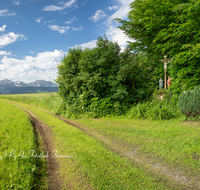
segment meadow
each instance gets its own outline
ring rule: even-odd
[[[38,160],[38,159],[33,157],[31,151],[33,150],[37,152],[38,150],[35,134],[34,130],[29,117],[24,111],[17,107],[4,102],[0,101],[0,166],[1,164],[0,171],[0,189],[4,190],[11,189],[31,189],[38,188],[35,183],[42,184],[38,180],[37,176],[41,172],[37,170],[40,164],[43,168],[43,172],[45,169],[45,161]]]
[[[168,120],[162,120],[136,119],[126,116],[94,118],[70,119],[66,119],[78,127],[69,125],[57,118],[31,105],[36,106],[54,113],[55,112],[56,102],[60,99],[56,93],[48,93],[44,94],[14,95],[1,95],[0,98],[4,98],[11,99],[6,101],[16,104],[29,110],[38,118],[50,127],[53,132],[52,139],[54,141],[58,154],[70,156],[67,159],[62,157],[58,158],[60,165],[60,176],[63,181],[63,189],[124,189],[159,189],[200,189],[200,167],[200,126],[198,121],[183,121],[181,118]],[[9,100],[14,100],[18,102],[13,102]],[[27,102],[27,104],[19,102]]]

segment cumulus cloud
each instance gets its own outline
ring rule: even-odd
[[[27,56],[23,59],[10,58],[6,56],[3,57],[3,59],[0,59],[0,72],[1,80],[4,79],[8,79],[14,81],[22,81],[28,83],[28,82],[32,82],[36,80],[42,80],[53,81],[57,76],[57,64],[59,63],[66,53],[60,50],[55,50],[51,52],[48,52],[50,51],[38,53],[36,57],[31,56]]]
[[[3,27],[0,27],[0,32],[4,32],[6,27],[6,25],[3,25]]]
[[[127,18],[127,14],[130,10],[129,5],[132,1],[133,0],[126,0],[128,1],[121,0],[117,0],[118,4],[118,10],[113,14],[109,17],[105,23],[107,25],[107,29],[106,33],[107,37],[111,40],[116,41],[118,42],[122,49],[124,49],[127,44],[127,41],[133,41],[127,37],[126,36],[123,32],[123,31],[117,28],[117,23],[112,21],[114,20],[112,19],[117,18],[125,19]]]
[[[15,13],[14,12],[12,13],[9,12],[9,10],[0,10],[0,16],[5,16],[3,17],[10,16],[15,16]]]
[[[20,0],[13,0],[13,5],[20,5]]]
[[[18,40],[22,40],[23,38],[23,40],[28,39],[22,34],[16,34],[12,32],[9,32],[11,33],[1,35],[0,38],[0,48],[4,48],[3,47],[8,45],[9,44],[14,42]]]
[[[78,30],[82,30],[84,28],[82,26],[75,28],[76,27],[72,27],[72,30],[77,31]]]
[[[67,31],[70,27],[69,26],[63,27],[65,26],[52,25],[47,26],[52,30],[55,31],[57,31],[61,34],[68,32]]]
[[[95,47],[96,45],[97,40],[91,40],[93,41],[89,41],[89,42],[78,45],[75,46],[80,46],[84,49],[85,48],[90,48],[90,49]]]
[[[39,17],[37,20],[35,17],[35,22],[38,23],[40,23],[43,18],[44,17]]]
[[[107,18],[106,22],[104,23],[106,26],[107,27],[106,32],[106,36],[107,36],[109,40],[116,41],[117,41],[120,46],[122,50],[126,47],[127,43],[127,41],[134,41],[126,37],[126,36],[123,32],[123,31],[117,28],[117,23],[112,21],[115,18],[127,19],[127,13],[130,11],[129,6],[129,4],[134,0],[125,0],[127,1],[121,0],[114,0],[116,1],[114,6],[110,7],[109,6],[109,10],[117,10],[116,12]],[[105,15],[103,17],[107,16],[105,14],[103,11],[99,10],[98,10],[93,17],[89,18],[95,22],[102,18],[101,17],[100,15]],[[93,48],[96,46],[96,40],[95,40],[82,44],[79,45],[83,47],[84,48],[86,47]]]
[[[92,20],[94,21],[92,22],[96,22],[101,19],[102,19],[107,16],[104,12],[105,11],[99,10],[98,9],[95,13],[95,15],[87,19]]]
[[[61,1],[59,4],[62,6],[60,6],[50,5],[43,8],[43,11],[60,11],[72,6],[76,1],[77,0],[70,0],[70,1],[65,3]]]
[[[76,17],[77,16],[74,17],[68,21],[65,22],[65,24],[71,24],[74,20],[75,22]]]
[[[107,8],[111,11],[116,10],[119,8],[117,7],[119,6],[115,5],[111,7],[109,7]]]
[[[8,51],[0,51],[0,56],[4,55],[2,56],[9,55],[11,54],[11,51],[7,52]]]

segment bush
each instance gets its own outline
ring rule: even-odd
[[[179,96],[178,101],[178,107],[181,113],[182,113],[188,117],[198,117],[200,114],[200,86],[194,88],[194,91],[191,91],[189,90],[184,93],[184,92]]]
[[[177,106],[177,100],[172,97],[172,93],[170,91],[166,90],[165,89],[166,94],[163,96],[163,100],[158,99],[158,95],[160,92],[161,91],[157,91],[154,93],[152,101],[148,101],[143,103],[139,103],[139,104],[133,106],[130,111],[129,111],[127,116],[131,118],[141,118],[145,119],[146,118],[154,120],[161,120],[172,119],[177,117],[179,113]]]

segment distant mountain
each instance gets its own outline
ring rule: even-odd
[[[8,88],[12,88],[16,86],[15,85],[14,82],[11,81],[7,79],[0,81],[0,89]]]
[[[38,80],[34,82],[28,84],[29,86],[40,87],[56,87],[58,86],[50,81]]]
[[[48,92],[57,92],[58,90],[57,86],[56,84],[51,82],[51,81],[38,80],[34,82],[28,84],[21,81],[15,82],[13,82],[7,79],[0,81],[0,94],[13,94],[30,93]]]

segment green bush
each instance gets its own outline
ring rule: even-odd
[[[198,117],[200,114],[200,86],[194,88],[194,91],[191,91],[189,90],[184,93],[184,92],[179,96],[178,103],[178,107],[181,113],[182,113],[188,117]]]
[[[130,111],[129,111],[127,116],[131,118],[141,118],[145,119],[146,118],[154,120],[161,120],[172,119],[177,117],[179,113],[177,105],[177,100],[172,97],[172,93],[171,92],[167,90],[167,92],[165,89],[166,94],[163,96],[163,100],[158,99],[158,95],[160,91],[156,91],[153,96],[153,99],[150,101],[144,102],[133,106]]]

